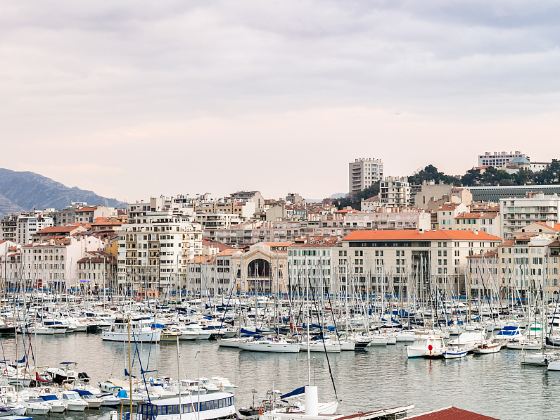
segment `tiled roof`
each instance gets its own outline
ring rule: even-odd
[[[240,249],[232,248],[228,248],[221,251],[216,255],[219,256],[230,256],[240,251]]]
[[[292,245],[294,243],[292,242],[263,242],[261,243],[270,247],[287,247]]]
[[[446,211],[455,210],[458,206],[458,204],[454,203],[447,203],[445,204],[444,204],[438,208],[438,211]]]
[[[116,218],[101,217],[97,217],[92,224],[92,226],[119,226],[123,224],[123,223],[120,219]]]
[[[363,230],[349,233],[343,240],[346,241],[404,241],[413,240],[436,241],[456,240],[461,241],[501,241],[499,237],[480,231],[477,232],[468,230],[440,230],[430,231],[408,230]]]
[[[483,415],[473,412],[454,407],[447,408],[411,417],[408,419],[427,420],[498,420],[495,418]]]
[[[455,219],[493,219],[497,217],[497,213],[495,212],[478,212],[474,213],[462,213],[455,217]]]
[[[47,227],[42,229],[37,233],[42,234],[61,234],[70,233],[80,227],[80,225],[66,225],[62,226],[55,226]]]

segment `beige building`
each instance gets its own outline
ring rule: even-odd
[[[459,214],[455,218],[453,229],[458,230],[464,230],[483,231],[492,235],[501,237],[500,225],[500,216],[498,212],[468,212]]]
[[[361,290],[363,292],[372,291],[390,293],[401,295],[414,295],[425,299],[435,288],[454,295],[465,292],[466,286],[467,257],[484,253],[497,247],[501,241],[498,237],[482,232],[448,230],[442,231],[428,231],[400,230],[398,231],[354,231],[344,238],[342,247],[339,251],[338,265],[346,269],[339,269],[341,285],[345,285],[349,291]]]

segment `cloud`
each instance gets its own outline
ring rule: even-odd
[[[346,159],[370,154],[386,159],[389,173],[410,171],[422,164],[411,158],[403,159],[395,136],[411,136],[407,143],[417,145],[414,155],[426,162],[433,156],[457,173],[471,166],[474,159],[424,151],[421,144],[445,150],[451,138],[472,128],[478,138],[470,140],[471,153],[509,146],[510,127],[538,121],[540,138],[516,139],[523,147],[560,152],[560,147],[546,142],[558,132],[550,116],[559,114],[560,92],[560,34],[557,30],[560,8],[558,1],[410,1],[305,0],[299,1],[121,1],[117,3],[93,1],[46,0],[0,3],[0,113],[4,153],[0,157],[0,165],[13,167],[13,155],[29,170],[43,169],[71,184],[85,181],[87,187],[124,198],[140,198],[142,193],[175,192],[181,188],[222,192],[226,183],[230,190],[249,186],[278,194],[301,187],[305,194],[317,196],[346,189]],[[108,164],[116,182],[103,173],[86,179],[76,165],[91,168]],[[413,116],[417,131],[399,128],[406,116]],[[63,170],[53,171],[43,160],[52,158]],[[225,184],[222,174],[226,167],[232,173]],[[307,180],[307,166],[313,169],[313,182]],[[41,159],[28,155],[29,150],[39,150]],[[193,170],[208,172],[202,179]],[[331,121],[337,129],[324,131]],[[305,164],[305,158],[322,160]],[[265,173],[273,167],[275,176]],[[185,175],[187,183],[176,181]],[[368,125],[362,117],[373,118]]]

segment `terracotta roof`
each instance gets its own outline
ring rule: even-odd
[[[458,204],[454,203],[448,203],[441,205],[438,209],[438,211],[444,211],[455,210],[458,206]]]
[[[240,251],[240,249],[232,248],[228,248],[221,251],[216,255],[219,256],[230,256],[234,254],[239,251]]]
[[[92,224],[92,226],[119,226],[123,224],[123,223],[120,219],[116,218],[101,217],[97,217]]]
[[[91,212],[96,210],[97,208],[98,207],[87,206],[89,207],[84,207],[76,209],[76,212]]]
[[[495,418],[483,415],[473,412],[454,407],[447,408],[415,416],[409,417],[411,419],[439,420],[498,420]]]
[[[53,226],[44,228],[37,233],[39,234],[59,234],[70,233],[72,232],[81,226],[82,225],[66,225],[62,226]]]
[[[288,247],[292,245],[294,243],[292,242],[263,242],[261,243],[270,247]]]
[[[229,246],[223,243],[218,241],[213,241],[208,239],[204,239],[202,240],[203,246],[209,247],[216,248],[220,251],[222,251],[230,248]]]
[[[194,264],[201,264],[208,263],[212,261],[214,257],[213,256],[197,255],[198,256],[194,256],[190,261],[189,259],[189,263]]]
[[[407,230],[360,230],[349,233],[343,240],[346,241],[404,241],[413,240],[436,241],[456,240],[473,241],[502,241],[499,237],[491,235],[485,232],[479,231],[477,232],[469,230],[439,230],[429,231]]]
[[[455,217],[455,219],[493,219],[497,217],[498,213],[494,212],[478,212],[474,213],[462,213]]]
[[[535,222],[535,224],[537,224],[547,228],[551,230],[558,231],[560,231],[560,223],[557,223],[552,226],[545,222]]]

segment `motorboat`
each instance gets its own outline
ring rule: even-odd
[[[425,335],[421,335],[417,336],[416,341],[407,347],[407,354],[408,358],[417,358],[421,357],[426,358],[437,358],[442,357],[445,350],[445,344],[443,339],[440,335],[434,334],[429,334]]]
[[[62,401],[60,400],[56,394],[52,393],[47,393],[40,395],[40,397],[44,402],[50,406],[50,412],[53,413],[58,413],[56,414],[64,413],[66,410],[66,404]]]
[[[165,420],[194,419],[198,418],[208,420],[235,417],[236,412],[234,404],[234,397],[232,393],[219,392],[206,394],[191,395],[147,401],[139,403],[133,418],[139,420],[147,418],[157,420]]]
[[[295,342],[289,342],[281,339],[277,340],[266,338],[261,338],[263,339],[249,340],[239,344],[239,349],[246,351],[262,352],[277,353],[298,353],[300,350],[300,345]]]
[[[502,343],[491,340],[486,340],[473,349],[473,353],[478,354],[490,354],[497,353],[501,350],[503,345]]]
[[[75,391],[71,391],[67,390],[62,392],[62,399],[66,404],[66,409],[69,411],[76,411],[81,412],[88,408],[88,403],[81,398],[79,394]]]
[[[31,415],[47,415],[51,410],[51,406],[47,403],[40,399],[31,399],[24,402],[26,409],[26,414]]]
[[[456,359],[466,357],[468,353],[468,349],[463,347],[451,346],[453,347],[447,347],[444,352],[442,356],[446,359]]]
[[[188,324],[179,328],[181,332],[180,340],[208,340],[213,332],[206,330],[204,330],[201,325],[197,324]]]
[[[106,341],[126,342],[149,343],[160,343],[162,329],[154,327],[150,321],[142,319],[127,321],[123,319],[117,319],[110,329],[102,332],[102,339]]]

